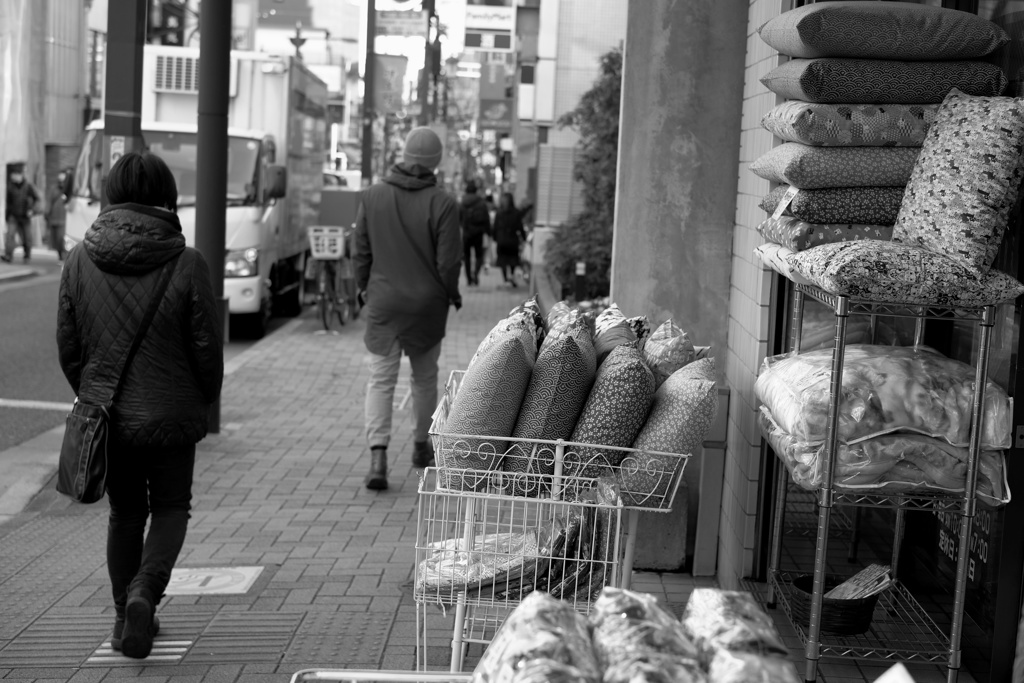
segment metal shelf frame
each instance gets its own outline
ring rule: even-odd
[[[780,602],[805,646],[805,682],[811,683],[817,680],[818,661],[824,656],[936,661],[947,660],[947,683],[956,683],[961,663],[961,643],[971,530],[976,511],[976,492],[981,445],[980,428],[984,410],[992,327],[995,319],[995,306],[956,308],[871,301],[827,293],[813,286],[798,284],[793,289],[793,350],[800,353],[804,297],[809,297],[830,307],[836,316],[830,380],[830,396],[824,455],[824,478],[818,490],[818,515],[809,624],[805,626],[794,621],[787,596],[788,583],[779,572],[789,472],[784,465],[778,468],[769,570],[768,605]],[[965,491],[961,494],[856,491],[836,489],[833,470],[838,449],[838,425],[848,317],[858,315],[911,318],[916,320],[915,345],[921,344],[925,320],[972,321],[980,327]],[[957,512],[962,518],[954,586],[954,600],[948,638],[942,635],[931,619],[899,582],[878,600],[887,615],[898,615],[895,631],[885,631],[885,638],[843,638],[834,643],[821,635],[821,619],[831,516],[835,505],[891,507],[897,509],[890,574],[898,580],[897,560],[903,537],[905,510],[940,510]],[[906,642],[906,633],[912,634],[913,642]],[[927,635],[939,632],[938,640]],[[873,625],[869,633],[883,627]]]

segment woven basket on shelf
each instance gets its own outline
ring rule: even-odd
[[[842,599],[822,598],[821,625],[821,632],[837,635],[856,635],[866,632],[870,626],[873,614],[878,598],[877,594],[866,598]],[[790,604],[795,621],[805,628],[809,628],[811,596],[813,585],[813,575],[805,574],[793,578]],[[827,575],[825,581],[825,593],[841,583],[846,579],[833,575]]]

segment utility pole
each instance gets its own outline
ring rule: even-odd
[[[106,66],[106,89],[104,107],[104,147],[102,175],[104,186],[100,199],[103,206],[107,204],[105,188],[105,179],[113,163],[126,153],[142,151],[143,145],[141,130],[141,97],[143,58],[143,46],[145,41],[147,21],[147,0],[110,0],[108,7],[108,40]]]
[[[424,64],[418,84],[418,98],[420,105],[419,125],[424,126],[431,122],[431,116],[428,103],[431,87],[431,75],[433,59],[433,47],[430,37],[431,27],[434,23],[436,15],[435,10],[435,0],[423,0],[423,10],[427,12],[427,31],[425,37]]]
[[[223,290],[224,268],[226,249],[226,213],[229,85],[230,79],[230,50],[232,42],[232,2],[202,2],[200,9],[200,48],[201,52],[198,106],[196,229],[196,247],[210,267],[214,296],[218,304],[219,321],[226,341],[228,334],[227,303]],[[209,432],[219,434],[220,418],[220,399],[211,407]]]
[[[361,167],[363,187],[369,187],[372,183],[373,156],[374,90],[374,74],[376,18],[375,0],[367,0],[366,37],[366,48],[364,74],[363,118],[362,149],[362,158]]]

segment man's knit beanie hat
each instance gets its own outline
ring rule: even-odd
[[[408,165],[418,164],[427,168],[433,169],[437,167],[441,161],[443,150],[443,145],[437,134],[431,129],[427,127],[416,127],[406,137],[402,160]]]

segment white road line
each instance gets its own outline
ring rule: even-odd
[[[66,412],[70,411],[73,407],[72,403],[27,400],[5,399],[0,398],[0,407],[44,410],[48,410]]]

